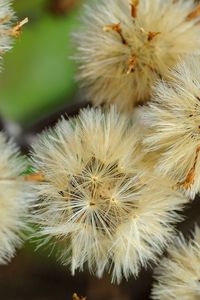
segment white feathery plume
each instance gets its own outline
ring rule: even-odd
[[[169,67],[174,66],[177,62],[178,58],[184,54],[195,54],[199,53],[200,43],[200,32],[199,15],[200,10],[193,0],[180,0],[176,1],[172,0],[155,0],[151,1],[147,0],[104,0],[97,1],[92,5],[86,7],[83,13],[82,30],[74,35],[75,41],[78,49],[74,59],[79,62],[79,78],[82,83],[87,89],[87,97],[96,105],[104,103],[114,103],[121,109],[126,110],[130,110],[138,103],[146,102],[150,97],[153,85],[156,79],[165,77]]]
[[[42,175],[45,179],[36,186],[39,199],[36,208],[34,220],[39,226],[38,236],[42,238],[42,244],[51,241],[58,248],[62,245],[58,255],[63,264],[70,265],[73,275],[76,269],[82,270],[86,262],[90,271],[101,277],[105,269],[112,273],[113,281],[120,282],[123,275],[127,280],[130,275],[137,276],[139,271],[142,266],[146,267],[149,261],[156,261],[156,255],[160,254],[172,236],[174,231],[173,223],[178,222],[181,218],[178,214],[187,200],[181,193],[172,190],[169,184],[154,177],[138,167],[135,152],[138,143],[137,133],[131,121],[126,114],[119,114],[113,106],[107,112],[100,109],[83,109],[77,118],[67,120],[63,119],[52,129],[39,136],[38,140],[33,146],[32,160],[36,171]]]
[[[167,257],[162,260],[160,265],[156,268],[155,272],[155,276],[156,282],[153,287],[152,291],[152,295],[151,299],[156,300],[195,300],[200,299],[200,229],[196,226],[195,230],[193,234],[193,239],[186,241],[183,236],[181,236],[175,240],[174,244],[170,246]]]
[[[139,108],[136,112],[144,130],[143,143],[148,159],[148,153],[153,152],[155,163],[154,167],[158,174],[168,176],[174,181],[174,185],[183,190],[186,194],[192,198],[200,191],[200,101],[200,57],[187,56],[184,61],[180,62],[171,72],[167,81],[160,81],[155,88],[155,94],[148,106]]]
[[[117,229],[112,239],[112,245],[110,251],[110,256],[113,262],[113,268],[112,279],[119,283],[123,278],[127,279],[132,274],[136,277],[139,273],[141,267],[147,268],[148,265],[153,262],[157,262],[157,258],[162,252],[175,233],[173,225],[177,222],[181,221],[182,217],[178,214],[183,208],[183,204],[189,201],[184,196],[170,188],[170,182],[161,180],[149,174],[148,177],[143,177],[138,171],[137,175],[144,185],[142,187],[134,186],[134,191],[133,200],[137,203],[134,210],[133,208],[132,210],[127,218]]]
[[[24,233],[27,229],[26,218],[28,219],[28,214],[30,203],[30,199],[33,198],[29,190],[30,185],[21,178],[22,173],[25,172],[26,168],[25,160],[20,157],[18,148],[16,146],[12,141],[7,141],[6,137],[0,132],[0,264],[3,264],[7,262],[13,257],[16,248],[20,246],[24,237]]]
[[[16,19],[15,14],[11,6],[12,6],[13,1],[9,0],[0,0],[0,59],[2,59],[3,54],[12,48],[13,40],[13,38],[18,36],[20,33],[21,27],[28,22],[28,18],[26,18],[22,21],[13,26],[13,23]]]

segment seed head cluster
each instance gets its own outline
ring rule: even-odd
[[[200,229],[196,227],[192,240],[188,242],[181,236],[174,241],[176,223],[183,219],[182,212],[184,206],[200,192],[200,8],[193,0],[102,0],[86,6],[82,25],[83,31],[75,34],[78,51],[75,58],[79,64],[79,77],[87,91],[87,96],[95,105],[108,104],[104,107],[82,109],[76,117],[67,119],[63,117],[54,128],[44,131],[34,140],[30,161],[33,173],[25,176],[27,166],[16,145],[0,132],[0,265],[8,262],[20,245],[27,227],[27,218],[32,219],[37,231],[33,236],[38,238],[39,246],[47,244],[56,249],[59,260],[65,265],[70,266],[72,274],[86,266],[90,272],[100,277],[106,272],[110,273],[113,282],[120,283],[123,278],[127,279],[131,276],[137,277],[141,269],[157,263],[165,248],[171,243],[167,257],[162,260],[155,273],[156,282],[152,291],[152,300],[171,300],[175,299],[190,300],[200,299]],[[0,0],[0,58],[12,45],[12,38],[18,36],[22,26],[29,20],[27,18],[13,26],[14,14],[11,8],[12,0]],[[37,181],[34,185],[28,181]],[[30,217],[30,206],[33,211]],[[74,293],[74,299],[79,297]]]
[[[177,213],[181,210],[187,199],[178,192],[174,192],[166,182],[159,182],[159,190],[157,186],[157,180],[144,171],[140,172],[134,153],[137,146],[137,132],[128,116],[119,113],[113,107],[105,112],[101,109],[84,109],[77,118],[69,120],[61,120],[55,128],[42,134],[34,145],[32,158],[37,172],[43,174],[45,181],[37,186],[37,192],[40,200],[36,206],[36,222],[40,226],[39,234],[42,238],[42,242],[52,240],[54,244],[67,243],[59,255],[64,264],[70,264],[73,274],[77,268],[82,270],[85,261],[90,271],[101,277],[104,270],[110,270],[114,281],[120,282],[123,275],[126,279],[132,274],[136,276],[140,270],[141,266],[147,266],[148,261],[156,261],[156,255],[160,254],[172,236],[174,230],[172,224],[182,219]]]
[[[176,1],[172,0],[155,0],[151,1],[147,0],[103,0],[86,7],[83,13],[82,31],[74,35],[79,53],[74,57],[79,63],[79,73],[78,77],[86,88],[88,98],[96,105],[104,103],[115,103],[120,109],[129,111],[138,103],[143,103],[150,99],[153,85],[158,78],[165,78],[169,68],[175,65],[180,57],[184,54],[199,54],[200,38],[199,40],[200,28],[196,5],[193,0],[180,0]]]

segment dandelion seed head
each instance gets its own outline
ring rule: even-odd
[[[155,168],[157,173],[168,176],[173,180],[175,185],[183,190],[186,194],[193,199],[200,189],[200,158],[199,154],[200,148],[200,75],[200,61],[199,57],[194,57],[188,56],[170,72],[169,81],[160,81],[155,88],[155,94],[149,106],[138,109],[139,118],[146,131],[143,141],[146,152],[152,152],[155,159]]]
[[[195,230],[193,234],[193,238],[187,242],[182,236],[176,239],[174,244],[170,246],[167,257],[162,260],[160,265],[156,268],[154,277],[156,281],[153,287],[152,291],[152,295],[151,299],[156,300],[173,300],[177,299],[190,300],[195,300],[199,299],[200,295],[200,271],[199,267],[200,263],[200,229],[196,226]]]
[[[181,0],[177,1],[169,0],[164,1],[158,0],[151,1],[147,0],[132,1],[126,0],[104,0],[99,3],[99,0],[92,6],[87,6],[83,14],[82,31],[74,35],[78,50],[75,60],[79,62],[79,73],[78,78],[86,88],[88,98],[96,105],[104,103],[115,103],[120,109],[129,110],[133,108],[136,104],[146,102],[150,97],[153,85],[158,78],[166,76],[169,67],[174,66],[177,62],[178,58],[184,54],[198,54],[200,42],[199,36],[200,32],[199,17],[188,18],[191,12],[195,11],[196,5],[193,0]]]
[[[29,190],[29,185],[22,180],[19,176],[26,170],[26,165],[24,160],[20,157],[18,148],[16,146],[12,141],[7,141],[6,137],[1,132],[0,134],[0,205],[0,264],[6,263],[14,256],[16,248],[17,248],[22,244],[22,240],[24,237],[24,233],[28,228],[25,221],[28,213],[30,202],[31,197]]]
[[[127,280],[130,275],[137,275],[142,266],[147,266],[149,260],[156,261],[156,254],[160,253],[170,239],[173,233],[173,224],[182,218],[178,215],[187,199],[177,192],[173,192],[169,185],[164,182],[158,183],[144,171],[139,169],[135,150],[137,149],[138,139],[137,131],[129,117],[125,114],[121,114],[112,106],[107,112],[100,108],[82,110],[79,116],[75,119],[61,120],[56,127],[42,134],[33,146],[32,158],[36,171],[43,174],[45,180],[36,187],[39,198],[35,213],[35,221],[39,226],[38,234],[43,243],[51,241],[58,246],[60,242],[63,246],[58,255],[63,264],[71,266],[72,274],[77,269],[83,270],[85,262],[90,271],[100,277],[106,270],[112,274],[113,281],[120,282],[124,275]]]

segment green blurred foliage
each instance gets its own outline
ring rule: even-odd
[[[20,37],[16,42],[12,50],[4,56],[4,69],[0,76],[0,113],[5,117],[21,123],[25,125],[34,122],[37,118],[41,118],[43,114],[47,114],[67,102],[72,100],[76,89],[75,76],[75,63],[69,58],[74,52],[71,40],[71,33],[77,25],[77,15],[78,7],[69,11],[65,16],[55,16],[47,9],[48,5],[51,0],[16,0],[14,9],[19,20],[28,17],[30,22],[24,26],[23,31]]]

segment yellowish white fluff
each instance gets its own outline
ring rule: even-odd
[[[27,226],[25,220],[27,218],[28,210],[30,203],[29,199],[33,198],[29,193],[29,184],[25,182],[19,176],[26,170],[25,168],[26,166],[23,159],[19,156],[18,148],[11,142],[7,142],[6,137],[0,132],[0,264],[4,264],[12,258],[15,252],[15,249],[21,245],[24,230],[26,230]]]
[[[154,167],[159,175],[166,175],[173,179],[175,185],[184,190],[192,199],[200,190],[200,101],[200,57],[191,57],[189,56],[170,72],[169,81],[160,81],[155,88],[155,94],[149,106],[139,108],[137,112],[139,114],[138,118],[141,122],[141,126],[145,126],[145,132],[143,142],[146,152],[154,152],[154,157],[157,157],[157,162]]]
[[[2,55],[7,51],[11,49],[12,45],[12,37],[14,34],[12,21],[15,19],[14,12],[11,7],[13,1],[7,0],[0,0],[0,57],[2,60]]]
[[[167,257],[162,260],[160,265],[155,271],[155,276],[156,282],[152,290],[152,300],[196,300],[200,299],[200,230],[197,226],[193,235],[193,239],[187,242],[182,236],[178,238],[172,246],[171,244]]]
[[[199,53],[200,45],[200,30],[199,17],[191,13],[196,11],[196,5],[193,0],[180,0],[176,1],[172,0],[155,0],[151,1],[147,0],[103,0],[87,6],[83,12],[82,31],[75,34],[75,40],[78,48],[78,52],[74,59],[80,63],[79,72],[79,78],[83,85],[87,87],[87,96],[96,105],[104,103],[115,103],[120,109],[129,110],[133,108],[138,102],[141,103],[149,100],[155,80],[166,75],[168,68],[176,64],[179,57],[185,54],[191,54]]]
[[[126,114],[119,114],[113,106],[108,112],[101,109],[83,109],[77,118],[68,120],[62,119],[55,128],[42,134],[34,145],[32,157],[36,171],[44,176],[44,182],[37,185],[37,193],[40,198],[36,207],[35,222],[39,224],[40,229],[38,234],[41,238],[42,244],[51,241],[57,246],[62,245],[59,253],[59,257],[63,264],[69,264],[73,274],[77,268],[82,270],[85,263],[87,263],[89,270],[100,277],[106,269],[112,273],[113,281],[120,282],[123,276],[127,279],[131,275],[137,276],[141,266],[147,266],[148,262],[156,260],[156,255],[160,254],[172,236],[174,231],[173,224],[181,219],[177,212],[181,210],[187,199],[179,193],[172,190],[166,182],[158,180],[136,166],[137,159],[135,152],[137,145],[137,133]]]

